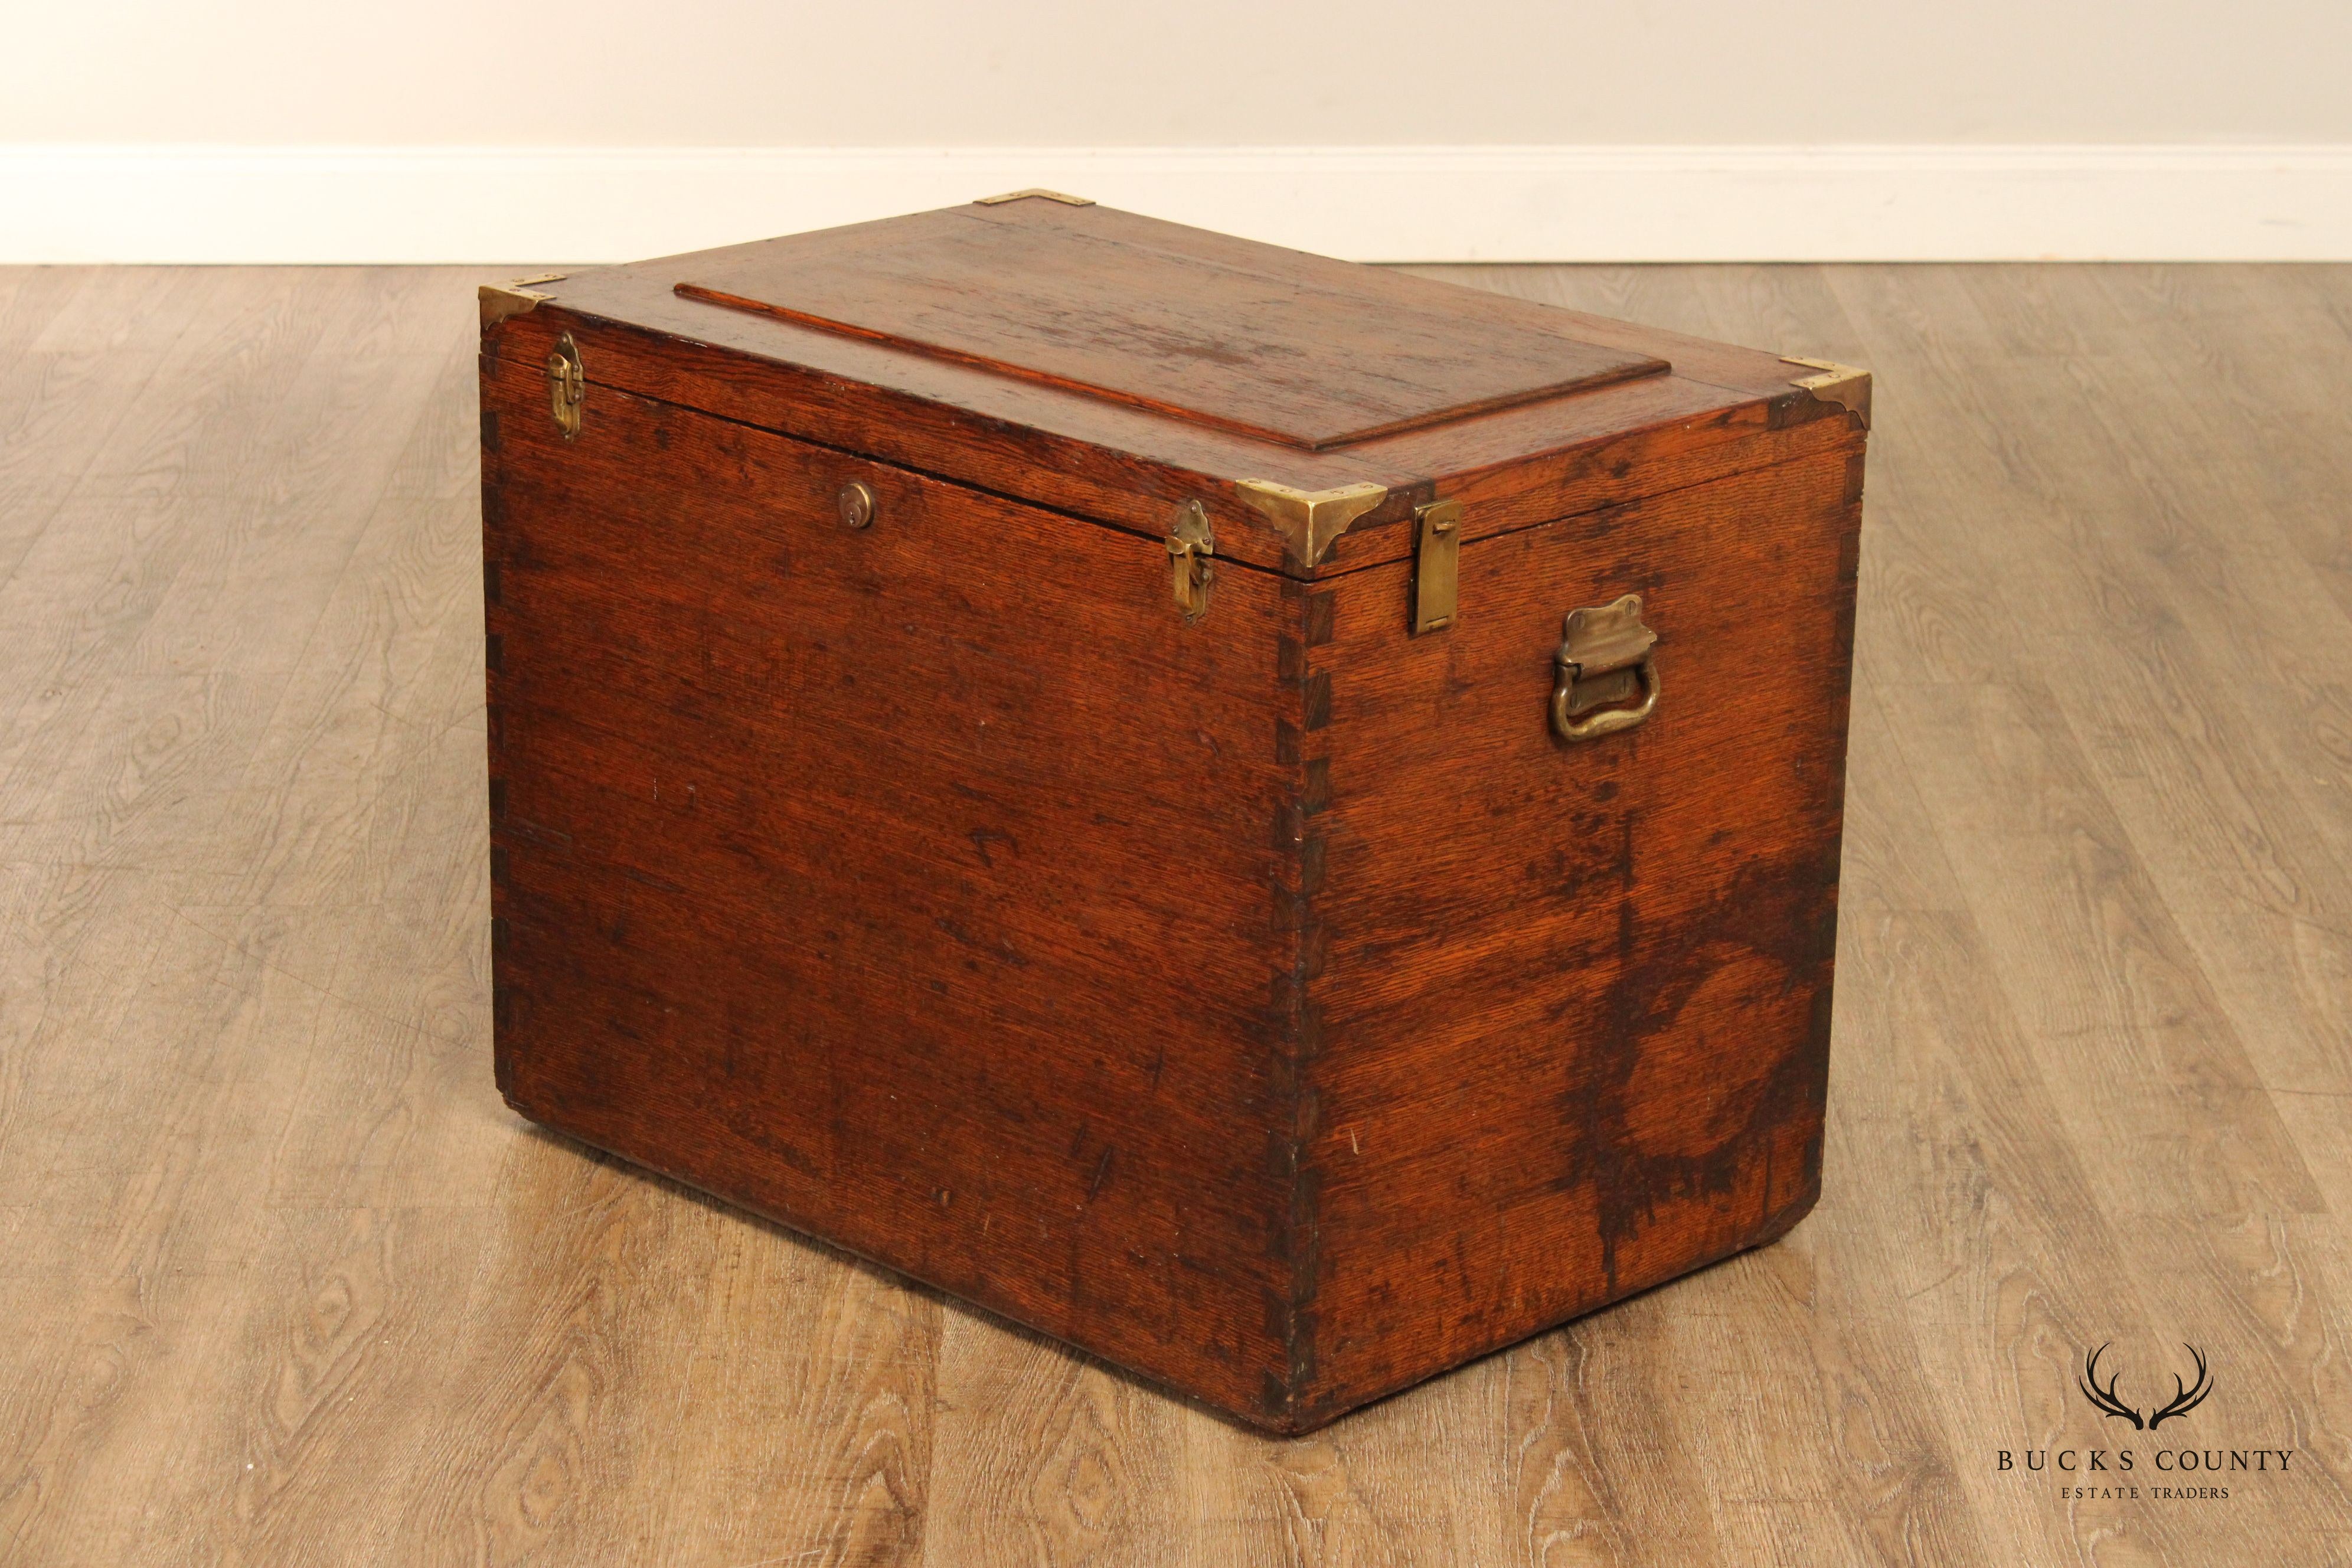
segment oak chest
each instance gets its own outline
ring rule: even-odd
[[[1257,1426],[1288,1433],[1787,1230],[1818,1194],[1867,376],[1151,221],[1045,192],[925,215],[482,290],[481,386],[497,1079],[520,1113],[1035,1327]]]

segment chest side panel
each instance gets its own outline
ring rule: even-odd
[[[1314,1073],[1321,1271],[1316,1286],[1316,1404],[1350,1405],[1777,1234],[1816,1195],[1829,1022],[1861,478],[1859,437],[1846,448],[1628,506],[1475,542],[1461,552],[1459,622],[1439,634],[1406,636],[1407,569],[1400,563],[1348,575],[1336,587],[1333,638],[1316,658],[1328,677],[1327,879],[1314,912],[1326,961],[1314,990],[1323,1028]],[[1566,611],[1607,605],[1640,594],[1660,689],[1650,721],[1623,733],[1572,743],[1553,734],[1549,710]]]
[[[1275,821],[1291,774],[1275,755],[1278,580],[1236,568],[1219,576],[1210,621],[1188,629],[1172,604],[1165,545],[598,386],[573,442],[551,421],[544,372],[486,359],[485,525],[488,606],[497,1039],[501,1088],[525,1114],[1225,1404],[1253,1403],[1279,1368],[1286,1191],[1267,1141],[1288,1120],[1287,1089],[1273,1084]],[[869,527],[845,525],[835,494],[855,480],[877,500]]]

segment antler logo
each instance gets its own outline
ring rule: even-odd
[[[2205,1359],[2195,1347],[2184,1344],[2195,1363],[2197,1375],[2194,1384],[2184,1387],[2176,1373],[2176,1394],[2172,1401],[2143,1418],[2136,1408],[2123,1402],[2117,1391],[2118,1373],[2111,1373],[2104,1387],[2097,1381],[2097,1365],[2108,1344],[2104,1343],[2088,1354],[2078,1384],[2085,1398],[2106,1416],[2127,1419],[2135,1429],[2154,1430],[2163,1420],[2189,1413],[2210,1394],[2212,1385]]]

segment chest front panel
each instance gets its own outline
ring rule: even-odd
[[[1276,759],[1277,579],[1236,568],[1216,582],[1217,637],[1188,629],[1171,604],[1164,544],[601,387],[590,388],[577,439],[563,439],[535,368],[493,364],[484,390],[498,1058],[507,1095],[532,1116],[1174,1382],[1254,1402],[1280,1363],[1268,1321],[1286,1191],[1265,1147],[1277,1116],[1271,985],[1277,820],[1291,773]],[[871,520],[852,527],[836,502],[845,485],[868,487]]]

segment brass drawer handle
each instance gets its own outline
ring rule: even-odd
[[[1550,709],[1552,729],[1565,741],[1575,742],[1592,740],[1634,728],[1649,719],[1658,701],[1659,685],[1653,651],[1657,637],[1641,619],[1643,603],[1639,595],[1626,595],[1607,606],[1574,609],[1564,618],[1564,638],[1555,655],[1557,679]],[[1643,697],[1637,708],[1609,707],[1587,719],[1578,717],[1602,705],[1627,701],[1638,688]]]

